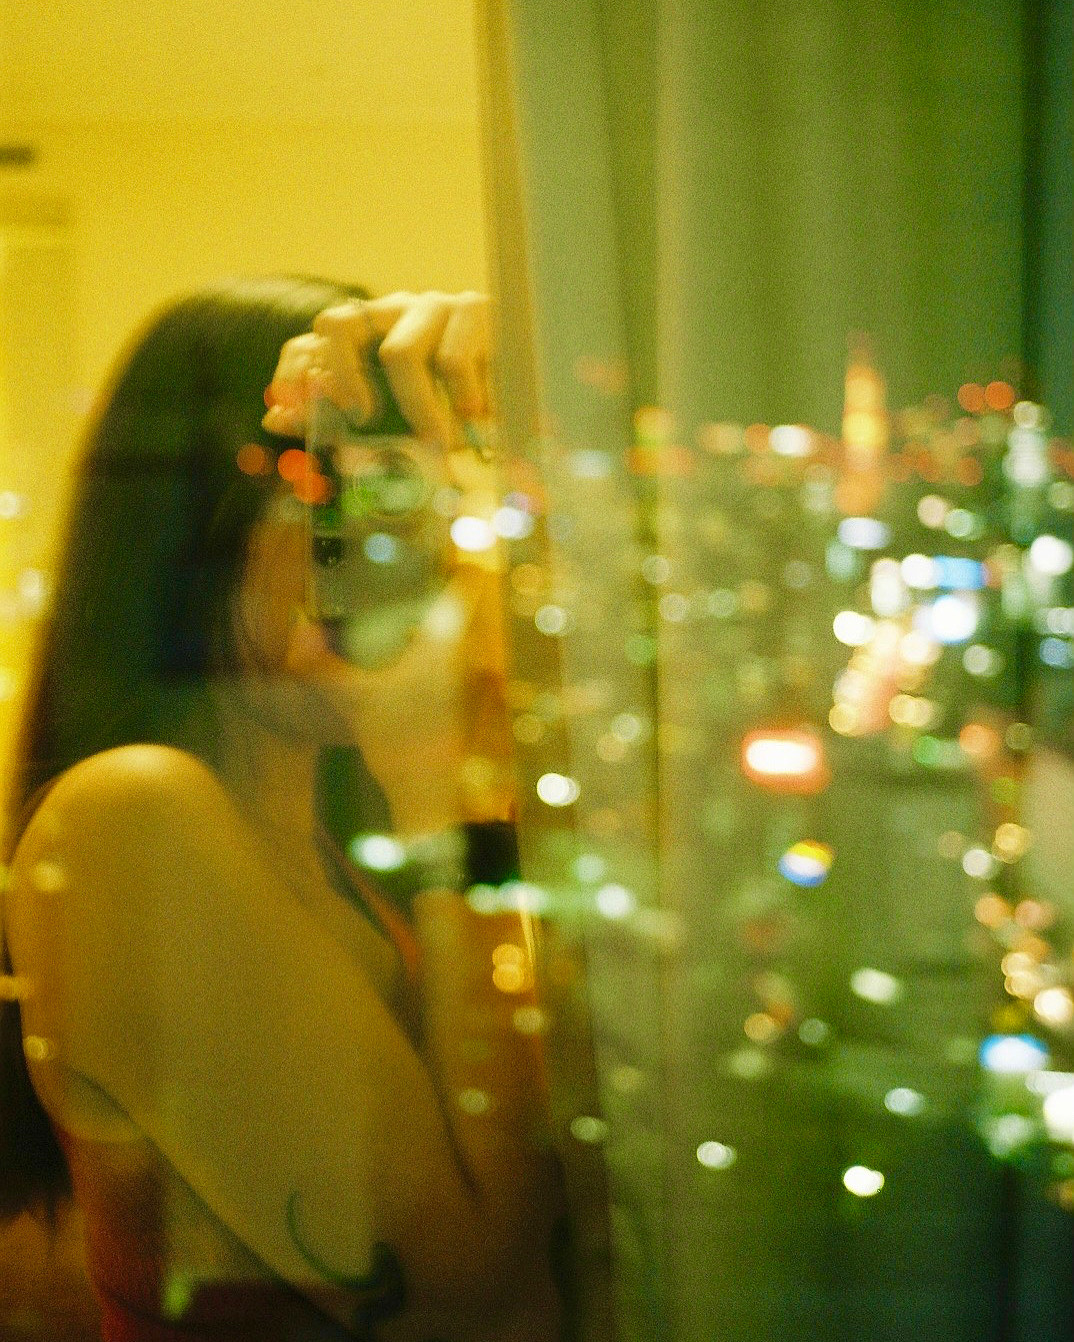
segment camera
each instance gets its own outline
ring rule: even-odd
[[[347,413],[324,399],[315,405],[306,442],[310,472],[303,487],[309,520],[309,559],[307,601],[310,615],[322,626],[337,653],[357,665],[371,668],[388,663],[398,656],[445,584],[456,493],[448,483],[442,459],[435,448],[410,435],[362,433]]]

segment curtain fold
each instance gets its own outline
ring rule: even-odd
[[[1073,1229],[1056,1184],[1005,1143],[1019,1116],[977,1060],[982,1041],[1032,1026],[1032,999],[1004,993],[980,899],[1063,898],[987,847],[1020,830],[1021,729],[1042,746],[1069,733],[1069,643],[1059,611],[1074,607],[1065,557],[1074,505],[1068,462],[1070,355],[1070,3],[1002,0],[796,0],[761,8],[721,0],[486,0],[486,122],[507,482],[532,500],[541,522],[514,553],[510,580],[525,872],[546,915],[556,1127],[573,1194],[578,1338],[772,1341],[934,1337],[1056,1342],[1074,1327]],[[996,736],[995,778],[970,767],[973,749]]]

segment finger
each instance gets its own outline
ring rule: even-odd
[[[436,439],[446,448],[454,438],[454,424],[434,379],[432,360],[445,331],[451,310],[448,296],[430,292],[414,298],[381,342],[379,356],[400,409],[417,435]]]
[[[434,357],[434,366],[456,414],[462,419],[485,419],[491,413],[488,376],[489,358],[489,323],[488,300],[476,292],[467,292],[456,296],[451,302],[450,314]]]
[[[325,366],[327,343],[323,338],[313,333],[305,333],[288,341],[281,348],[275,372],[265,394],[267,410],[261,423],[267,432],[300,437],[305,433],[312,384],[311,375],[318,375]]]
[[[356,411],[366,420],[378,411],[376,392],[370,370],[377,334],[370,319],[366,314],[366,304],[360,300],[325,309],[313,321],[314,332],[328,343],[323,358],[334,379],[333,399],[344,409]]]

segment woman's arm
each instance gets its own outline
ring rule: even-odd
[[[264,862],[216,775],[190,756],[160,746],[126,747],[85,761],[60,779],[32,821],[18,852],[9,899],[9,930],[17,971],[31,981],[24,1019],[34,1079],[54,1119],[64,1127],[81,1121],[72,1078],[86,1077],[121,1108],[226,1225],[275,1271],[324,1304],[324,1293],[311,1259],[340,1276],[361,1277],[374,1266],[374,1244],[385,1244],[403,1266],[409,1305],[446,1317],[486,1316],[503,1306],[513,1279],[537,1279],[544,1170],[532,1141],[535,1115],[532,1040],[512,1027],[511,999],[499,995],[472,950],[470,916],[456,897],[439,896],[422,903],[420,934],[429,956],[430,1059],[418,1053],[354,961],[318,924]]]

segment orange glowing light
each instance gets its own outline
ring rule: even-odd
[[[1019,925],[1025,928],[1035,930],[1044,930],[1054,922],[1058,912],[1053,906],[1037,900],[1027,899],[1019,902],[1014,911],[1014,916]]]
[[[1011,919],[1012,912],[1010,904],[995,893],[991,892],[977,900],[974,911],[977,921],[987,927],[994,929],[1001,926]]]
[[[829,784],[830,776],[820,738],[809,730],[773,731],[750,732],[743,740],[741,755],[743,772],[752,781],[771,790],[809,795],[822,791]]]
[[[314,471],[304,475],[292,484],[293,493],[300,502],[313,506],[321,505],[328,501],[331,494],[331,483],[326,477]]]
[[[1001,739],[998,732],[993,728],[981,723],[968,723],[961,730],[958,738],[961,749],[969,756],[978,760],[986,760],[995,756],[1000,749]]]
[[[693,471],[693,458],[688,449],[678,444],[642,442],[629,449],[626,455],[628,468],[633,474],[643,476],[686,477]]]
[[[755,423],[748,426],[744,431],[743,438],[748,449],[753,452],[760,453],[768,450],[770,443],[770,427],[763,423]]]
[[[986,404],[986,393],[983,387],[975,383],[966,383],[958,389],[957,399],[960,406],[969,413],[978,413],[984,409]]]
[[[311,466],[308,455],[302,448],[290,448],[281,453],[277,461],[277,471],[284,480],[293,485],[297,483],[310,470]]]
[[[959,462],[956,469],[956,473],[959,483],[971,487],[979,485],[983,478],[983,470],[979,461],[972,457],[964,457]]]
[[[646,444],[665,444],[672,438],[675,432],[675,421],[669,411],[660,407],[646,406],[637,410],[634,416],[634,427],[639,442]]]
[[[1015,390],[1009,383],[997,380],[989,383],[985,389],[984,396],[986,405],[991,409],[997,411],[1004,411],[1011,408],[1017,399]]]
[[[249,443],[242,446],[238,451],[236,457],[236,463],[240,471],[248,475],[262,475],[268,473],[270,469],[268,454],[263,447],[255,443]]]

